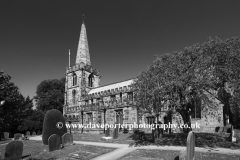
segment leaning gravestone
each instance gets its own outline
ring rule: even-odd
[[[18,133],[14,134],[14,140],[22,140],[22,134],[21,133]]]
[[[62,143],[63,147],[65,147],[73,144],[73,135],[68,133],[65,133],[62,137]]]
[[[23,143],[20,141],[14,141],[10,142],[6,147],[5,152],[5,159],[3,160],[18,160],[22,159],[23,147]]]
[[[8,132],[4,132],[4,139],[8,139],[9,137],[9,133]]]
[[[42,139],[44,145],[48,145],[48,139],[52,134],[56,134],[60,137],[62,137],[66,132],[67,134],[67,129],[65,124],[65,120],[62,114],[59,110],[53,109],[48,111],[47,111],[46,115],[45,115],[43,124]]]
[[[35,130],[33,133],[32,131],[32,136],[35,136],[36,134]]]
[[[48,140],[49,149],[49,153],[50,152],[57,150],[60,150],[61,148],[61,144],[60,137],[58,135],[54,134],[50,136]]]

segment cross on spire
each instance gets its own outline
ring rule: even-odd
[[[84,22],[84,20],[86,17],[83,13],[82,18],[83,24]]]

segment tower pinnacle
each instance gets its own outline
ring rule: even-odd
[[[85,15],[83,13],[82,18],[83,20],[81,28],[79,42],[77,51],[76,64],[79,64],[83,62],[86,66],[86,64],[91,65],[90,59],[89,48],[88,44],[87,35],[86,28],[84,20],[85,19]]]
[[[86,17],[83,13],[82,17],[82,21],[84,24],[84,20]]]

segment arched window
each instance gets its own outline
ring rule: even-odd
[[[131,100],[132,102],[133,98],[133,92],[128,92],[127,96],[128,100]]]
[[[120,91],[120,102],[122,102],[122,93]]]
[[[94,78],[93,74],[90,74],[88,78],[88,85],[89,87],[93,87],[93,78]]]
[[[72,101],[74,105],[76,102],[76,90],[73,90],[72,93]]]
[[[77,77],[76,73],[73,73],[73,86],[77,85]]]

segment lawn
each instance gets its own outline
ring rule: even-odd
[[[69,146],[60,150],[52,152],[48,152],[48,146],[42,144],[42,141],[38,141],[26,140],[27,141],[22,141],[24,145],[23,153],[23,157],[25,155],[31,154],[31,157],[25,158],[28,159],[55,159],[59,158],[60,160],[67,159],[73,159],[79,157],[81,157],[81,160],[87,160],[92,159],[92,158],[112,151],[116,149],[114,148],[110,148],[95,146],[85,145],[81,145],[77,144],[75,145]],[[4,156],[6,145],[0,145],[0,155]]]
[[[103,133],[96,134],[90,133],[85,133],[81,134],[81,133],[77,134],[73,134],[73,139],[76,141],[83,141],[100,142],[111,143],[128,144],[131,146],[156,145],[159,146],[163,146],[167,145],[172,146],[186,146],[187,135],[182,133],[164,134],[164,137],[153,143],[149,138],[151,138],[151,134],[148,134],[148,139],[142,140],[138,140],[138,135],[131,134],[127,133],[128,134],[124,134],[120,131],[118,139],[113,139],[105,141],[100,139],[105,136]],[[226,140],[226,139],[219,135],[214,133],[196,133],[196,138],[195,136],[196,142],[196,147],[210,147],[231,148],[240,148],[240,144],[233,143]],[[112,137],[112,132],[111,135]]]
[[[174,160],[175,157],[179,155],[180,152],[178,151],[160,150],[150,150],[140,149],[132,152],[117,160]],[[213,153],[209,153],[195,152],[195,159],[198,160],[224,160],[228,159],[235,160],[240,160],[240,156],[238,155],[228,155]]]

